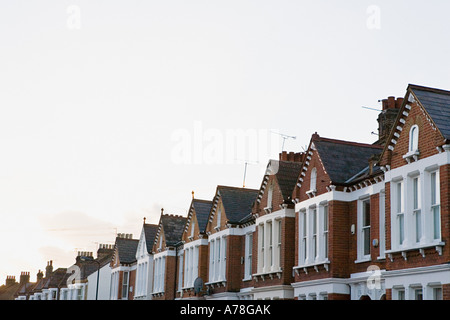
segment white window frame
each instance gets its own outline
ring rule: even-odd
[[[408,153],[414,153],[417,151],[418,151],[419,131],[419,127],[417,125],[413,125],[410,129],[409,134],[409,140],[408,149]]]
[[[393,210],[391,211],[393,212],[391,221],[392,225],[392,243],[393,249],[401,248],[405,245],[407,234],[406,228],[405,201],[405,192],[404,181],[405,180],[401,179],[396,181],[392,181],[391,186],[391,202]]]
[[[253,253],[252,255],[253,245],[253,234],[254,233],[250,232],[245,235],[245,248],[244,275],[244,279],[242,280],[251,280],[252,274],[252,259]]]
[[[273,196],[274,184],[275,183],[271,182],[268,189],[267,203],[267,207],[268,209],[272,209],[273,205]]]
[[[321,239],[322,237],[321,245],[322,257],[326,260],[328,259],[329,249],[329,209],[328,204],[325,204],[319,207],[322,209],[320,210],[321,214],[321,220],[322,228],[321,226],[322,234]]]
[[[307,214],[306,210],[303,210],[299,211],[299,229],[300,233],[299,238],[300,242],[299,249],[299,265],[303,265],[307,263],[308,243],[308,239]]]
[[[366,261],[371,259],[371,236],[370,236],[372,220],[371,217],[371,200],[370,195],[366,195],[361,197],[358,201],[357,220],[357,262]],[[365,225],[365,216],[368,215],[369,219],[369,225]],[[369,212],[366,211],[367,205],[368,203]],[[366,238],[367,232],[369,236],[368,239]],[[366,248],[368,248],[369,252],[366,252]]]
[[[209,240],[209,248],[210,252],[209,263],[210,267],[209,274],[209,283],[220,282],[226,282],[226,264],[227,258],[226,254],[227,246],[227,235],[222,233],[221,231],[221,235],[213,237]]]
[[[314,166],[314,168],[312,168],[310,176],[310,191],[314,192],[316,191],[317,183],[317,170]]]
[[[123,271],[122,277],[122,281],[121,286],[122,290],[121,299],[123,300],[127,300],[128,298],[130,279],[130,271]]]
[[[412,217],[411,221],[414,226],[410,229],[414,232],[414,236],[412,238],[415,243],[421,243],[423,235],[423,228],[422,213],[421,206],[422,208],[421,183],[422,179],[420,179],[420,175],[416,174],[416,175],[410,177],[410,191],[411,195],[410,199],[410,203],[408,204],[411,208]]]
[[[433,241],[441,241],[442,233],[441,229],[440,194],[440,183],[439,170],[433,170],[428,173],[429,181],[430,185],[429,192],[429,204],[432,224],[432,237],[431,237]],[[434,184],[433,181],[433,175],[434,177]]]

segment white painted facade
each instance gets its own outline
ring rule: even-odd
[[[136,269],[136,286],[135,292],[134,299],[139,300],[152,300],[153,282],[153,271],[154,265],[153,254],[149,253],[147,247],[144,229],[143,228],[141,234],[136,255],[137,262]]]
[[[97,300],[110,300],[111,272],[111,268],[109,262],[100,268],[100,274],[98,284],[98,295]],[[97,290],[97,283],[98,271],[95,271],[87,277],[88,284],[87,289],[87,300],[96,300]]]

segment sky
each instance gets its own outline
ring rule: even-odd
[[[100,243],[113,244],[117,233],[131,233],[139,239],[144,216],[147,223],[158,223],[161,207],[167,213],[186,215],[194,192],[196,199],[213,199],[217,185],[259,188],[268,159],[277,159],[281,150],[299,152],[306,150],[313,132],[325,137],[368,143],[376,141],[379,100],[391,96],[404,97],[408,83],[450,90],[449,43],[448,39],[450,3],[445,1],[285,0],[193,0],[185,1],[103,0],[64,0],[16,1],[0,0],[0,285],[9,274],[18,277],[22,271],[31,272],[31,280],[52,259],[54,268],[68,267],[75,262],[76,251],[96,251]]]

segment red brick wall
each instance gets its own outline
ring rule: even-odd
[[[129,290],[132,286],[132,292],[129,291],[128,294],[128,300],[134,300],[134,295],[136,288],[136,270],[132,270],[131,272],[130,270],[129,286]]]
[[[332,201],[328,204],[329,210],[329,248],[330,272],[332,277],[342,278],[343,277],[349,277],[349,265],[348,261],[349,249],[350,223],[349,216],[349,204],[341,201]]]
[[[293,199],[297,198],[301,201],[307,200],[309,196],[305,193],[310,190],[310,184],[311,172],[314,167],[317,171],[317,176],[316,185],[317,195],[328,192],[326,188],[330,183],[330,179],[327,173],[325,172],[317,151],[313,151],[309,164],[305,172],[305,176],[299,176],[303,178],[303,181],[300,188],[296,187],[293,194]]]
[[[226,275],[227,283],[226,287],[227,291],[239,291],[241,284],[243,276],[242,269],[243,265],[241,265],[242,248],[244,247],[244,236],[229,235],[226,239],[227,239],[226,266]]]
[[[443,138],[438,130],[434,130],[427,118],[422,108],[416,103],[410,103],[411,107],[406,118],[406,121],[401,132],[397,131],[400,135],[391,154],[391,158],[389,162],[389,154],[385,154],[382,161],[382,165],[390,164],[392,169],[405,165],[407,163],[405,159],[402,156],[408,152],[409,138],[409,133],[410,129],[413,125],[417,125],[419,128],[419,142],[418,147],[420,151],[420,159],[434,155],[438,153],[436,146],[442,145]]]
[[[371,257],[370,261],[358,263],[354,263],[358,256],[358,243],[357,238],[358,231],[357,227],[358,223],[357,219],[358,217],[358,209],[359,201],[356,200],[349,203],[349,225],[347,229],[349,233],[349,252],[348,259],[349,273],[366,272],[369,266],[376,265],[381,269],[385,268],[384,261],[379,261],[378,259],[380,252],[380,246],[373,247],[372,240],[377,239],[380,243],[380,230],[379,215],[380,203],[379,205],[380,198],[378,193],[376,194],[370,195],[370,239],[371,243],[370,247]],[[355,225],[355,234],[351,234],[350,229],[353,224]]]
[[[443,300],[450,300],[450,284],[444,284],[442,287]]]
[[[265,188],[264,193],[259,204],[256,201],[254,207],[252,211],[254,215],[255,214],[262,216],[266,214],[264,210],[268,205],[268,201],[269,189],[270,185],[273,185],[272,200],[272,207],[274,212],[280,209],[280,205],[284,202],[283,197],[276,179],[275,174],[268,177],[268,182]]]

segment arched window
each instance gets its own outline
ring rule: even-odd
[[[418,150],[418,141],[419,129],[417,125],[413,125],[410,130],[409,137],[409,152],[414,152]]]
[[[270,183],[268,191],[267,206],[268,208],[272,208],[273,192],[273,183],[274,182]]]
[[[316,188],[317,175],[317,171],[316,168],[313,168],[311,172],[310,183],[310,190],[315,190]]]

